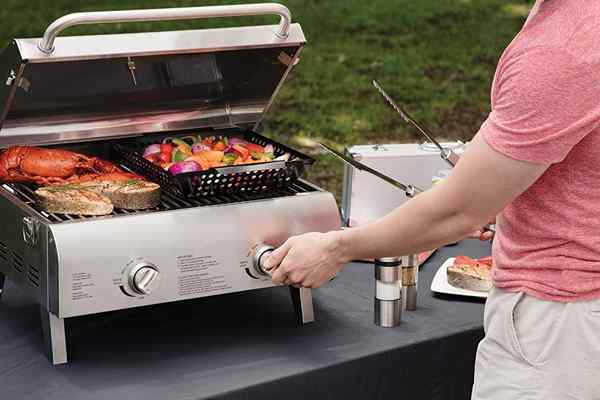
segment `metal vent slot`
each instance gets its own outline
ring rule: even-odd
[[[25,268],[24,269],[24,264],[23,257],[15,252],[13,250],[12,253],[12,265],[15,270],[20,273],[23,273]]]
[[[28,272],[27,276],[29,283],[35,287],[39,287],[40,283],[40,273],[38,268],[30,264],[28,266]]]
[[[35,187],[22,184],[9,184],[3,185],[4,189],[9,191],[16,196],[24,203],[31,207],[50,223],[73,222],[81,220],[88,220],[100,218],[128,216],[198,207],[239,203],[243,202],[298,195],[297,194],[313,192],[317,189],[301,181],[297,181],[284,188],[282,188],[265,193],[239,193],[226,195],[212,196],[196,199],[191,199],[179,197],[164,191],[162,192],[160,205],[152,209],[138,211],[118,209],[115,209],[111,215],[100,217],[93,217],[77,215],[59,214],[50,213],[43,210],[34,200],[34,195]],[[0,256],[2,254],[0,246]]]
[[[10,263],[10,255],[7,247],[4,243],[0,242],[0,262]]]

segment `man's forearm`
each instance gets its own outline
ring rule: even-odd
[[[479,221],[472,216],[459,211],[459,207],[454,207],[443,202],[443,190],[438,187],[421,194],[383,218],[367,225],[339,232],[344,261],[356,259],[376,258],[388,256],[400,256],[436,248],[462,239],[482,226],[486,221]]]

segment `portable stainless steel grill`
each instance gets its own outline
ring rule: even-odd
[[[49,26],[42,39],[18,39],[9,44],[0,61],[0,148],[16,145],[56,146],[110,159],[116,144],[129,144],[173,132],[225,129],[245,135],[257,129],[291,69],[297,64],[305,39],[300,26],[292,23],[288,9],[278,4],[249,5],[71,14],[59,19]],[[139,213],[117,209],[111,216],[93,218],[44,212],[35,201],[31,185],[5,184],[0,186],[0,289],[6,276],[39,301],[47,354],[54,364],[67,362],[64,319],[83,315],[275,286],[259,263],[270,245],[278,245],[291,236],[310,231],[325,231],[340,228],[340,218],[333,196],[304,181],[288,176],[276,185],[262,185],[263,190],[234,190],[189,197],[164,189],[159,207]],[[280,25],[197,30],[56,38],[63,29],[79,24],[167,20],[254,15],[271,14],[280,16]],[[309,289],[291,289],[295,307],[302,322],[313,321],[312,297]],[[226,173],[273,172],[287,167],[277,162],[234,171],[215,171],[215,180]]]

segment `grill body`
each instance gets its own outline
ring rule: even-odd
[[[267,4],[90,13],[77,13],[60,18],[48,27],[42,39],[13,39],[0,58],[0,150],[15,145],[47,146],[69,149],[120,163],[111,151],[116,142],[146,141],[185,130],[238,131],[259,132],[265,115],[290,72],[297,65],[305,39],[301,27],[291,23],[291,14],[283,5]],[[302,180],[290,179],[289,184],[256,193],[222,193],[199,196],[183,196],[163,189],[160,205],[154,209],[137,212],[116,209],[112,215],[94,218],[47,213],[40,208],[33,195],[35,187],[18,184],[0,184],[0,291],[8,278],[39,302],[46,352],[54,364],[68,362],[64,319],[78,316],[273,287],[271,280],[254,263],[256,251],[265,245],[278,246],[291,236],[314,231],[323,232],[340,228],[340,218],[334,196]],[[181,31],[71,37],[58,37],[63,29],[80,24],[262,15],[278,15],[279,25]],[[310,289],[291,289],[292,303],[302,324],[314,320]]]
[[[253,261],[255,251],[263,244],[279,245],[289,237],[307,232],[335,230],[341,222],[333,195],[300,181],[295,193],[269,198],[150,212],[125,214],[101,218],[71,219],[61,222],[50,222],[50,216],[39,213],[17,196],[23,190],[7,184],[0,191],[0,207],[4,228],[0,233],[0,273],[30,293],[40,304],[48,354],[53,363],[67,362],[64,319],[84,315],[271,287],[273,283],[256,271]],[[133,269],[140,265],[152,265],[159,271],[160,279],[150,294],[142,295],[132,290],[130,279]],[[312,301],[308,290],[291,289],[294,303],[302,306],[297,309],[299,321],[312,322]]]

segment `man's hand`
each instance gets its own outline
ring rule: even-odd
[[[469,237],[473,239],[478,239],[482,241],[490,241],[494,238],[495,234],[495,232],[490,230],[486,230],[485,227],[481,229],[476,231],[472,234]],[[494,225],[496,224],[496,220],[494,217],[493,219],[489,221],[489,225]]]
[[[342,254],[341,232],[330,232],[328,233],[310,233],[290,238],[280,247],[271,253],[265,262],[265,268],[273,271],[272,278],[273,282],[297,287],[316,288],[328,283],[342,268],[347,261]]]

